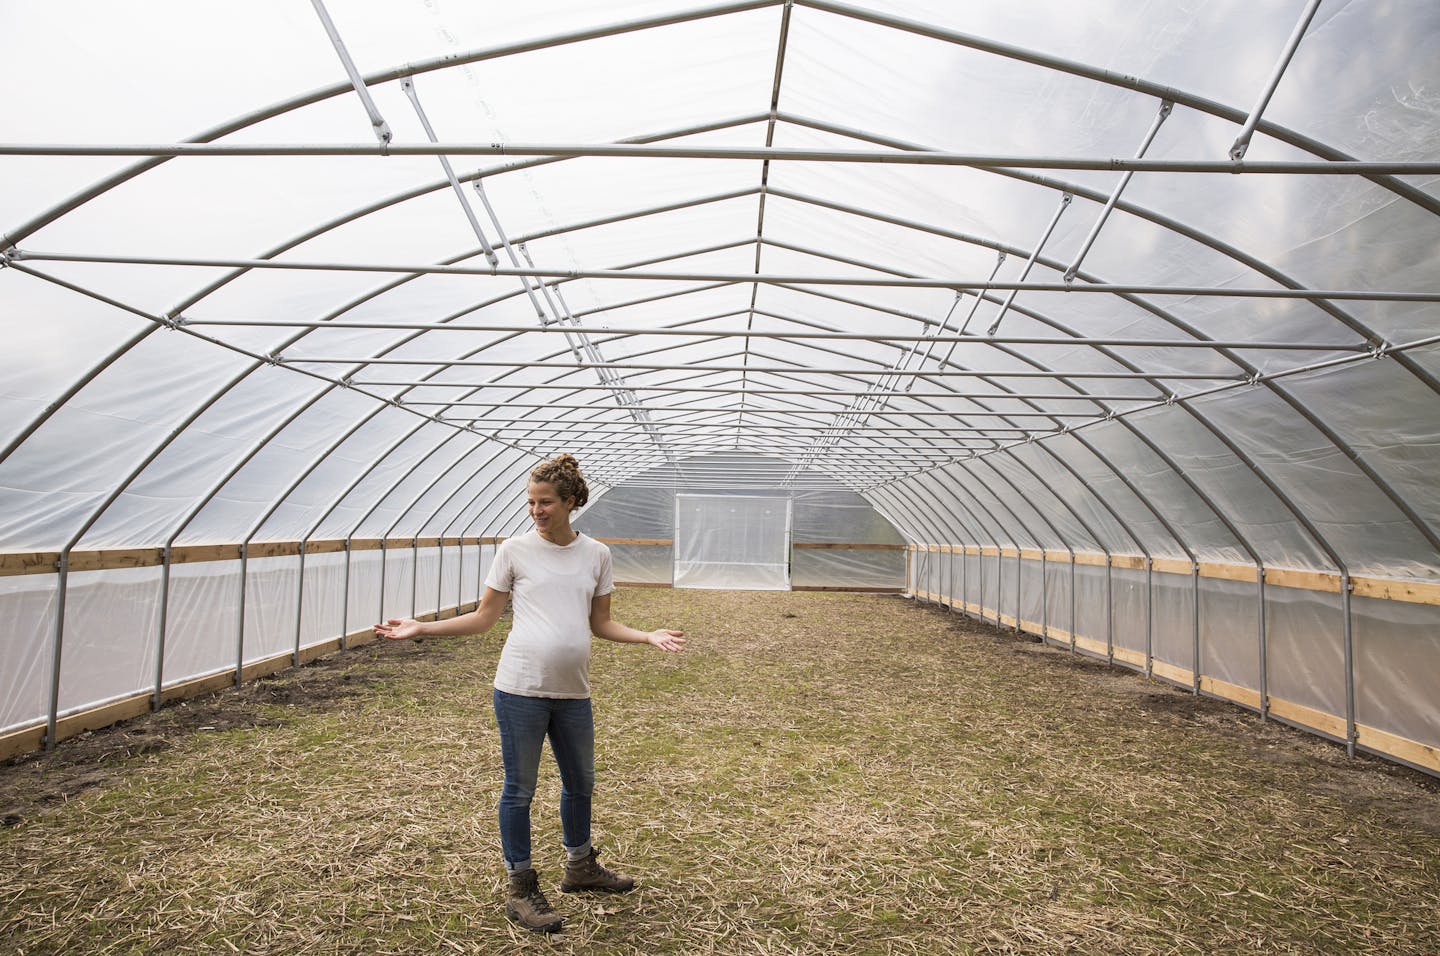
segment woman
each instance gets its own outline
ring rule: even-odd
[[[498,815],[502,847],[510,882],[506,914],[534,932],[559,932],[562,922],[541,893],[531,859],[530,811],[543,742],[548,735],[561,778],[560,812],[567,860],[561,892],[632,890],[635,881],[601,866],[591,842],[591,798],[594,781],[594,729],[589,686],[590,634],[620,643],[645,643],[665,651],[680,652],[686,643],[682,632],[672,630],[638,631],[611,619],[612,563],[608,547],[571,529],[571,514],[588,502],[588,489],[575,457],[565,453],[533,469],[527,486],[528,508],[535,530],[503,542],[497,551],[477,610],[443,621],[391,620],[374,628],[379,636],[397,641],[423,635],[462,635],[484,633],[499,619],[508,597],[513,603],[513,621],[495,674],[494,707],[500,735],[505,777]]]

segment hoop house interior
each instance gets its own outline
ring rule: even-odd
[[[576,526],[612,543],[623,578],[645,585],[672,582],[677,495],[789,498],[791,586],[894,589],[1095,655],[1440,774],[1440,400],[1440,99],[1440,8],[1422,1],[1179,5],[760,0],[700,6],[679,2],[479,4],[438,1],[123,5],[69,0],[0,10],[0,55],[22,87],[0,107],[0,305],[8,359],[0,383],[0,696],[0,734],[7,754],[344,646],[381,614],[453,614],[473,604],[496,541],[526,529],[523,478],[539,460],[565,450],[580,458],[596,494]]]

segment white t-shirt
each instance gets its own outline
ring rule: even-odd
[[[511,595],[512,623],[496,672],[493,686],[506,693],[535,697],[582,699],[590,697],[588,675],[591,633],[589,622],[592,598],[614,591],[612,561],[608,547],[581,533],[567,546],[556,545],[533,531],[500,543],[485,586]]]

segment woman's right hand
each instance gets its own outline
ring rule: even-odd
[[[413,619],[391,619],[385,623],[374,625],[374,631],[379,637],[391,640],[404,640],[413,638],[422,634],[421,624]]]

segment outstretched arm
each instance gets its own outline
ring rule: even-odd
[[[375,633],[380,637],[393,640],[403,640],[425,635],[435,636],[481,634],[489,630],[499,618],[505,606],[510,594],[486,587],[477,610],[442,621],[418,622],[412,619],[394,619],[374,626]]]
[[[649,632],[638,631],[612,619],[611,614],[611,594],[597,595],[592,600],[590,623],[592,633],[603,639],[623,643],[646,643],[665,651],[678,652],[683,650],[686,642],[682,631],[659,629]]]

